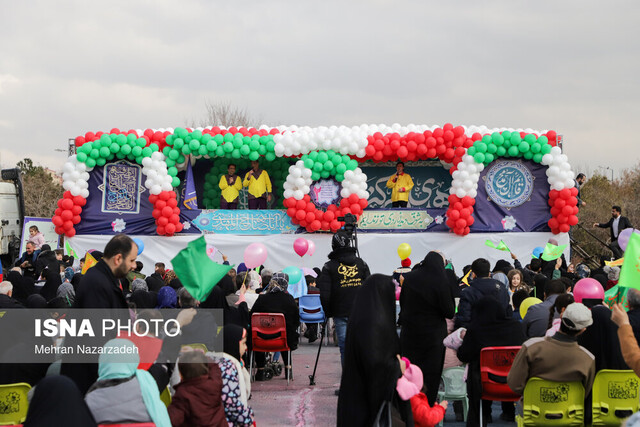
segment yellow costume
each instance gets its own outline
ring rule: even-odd
[[[222,197],[229,203],[234,203],[239,196],[239,192],[242,188],[242,182],[239,176],[235,176],[235,182],[231,185],[228,184],[228,175],[224,175],[220,177],[219,187],[222,191],[221,192]]]
[[[398,177],[396,182],[393,181],[397,174],[392,175],[387,182],[386,186],[389,188],[392,188],[392,194],[391,198],[392,202],[403,201],[408,201],[410,192],[414,185],[413,181],[409,174],[403,173]],[[404,189],[404,192],[399,190]]]
[[[252,175],[250,171],[246,173],[243,183],[244,187],[248,187],[248,191],[250,195],[256,198],[264,197],[266,193],[272,193],[272,185],[268,174],[265,170],[261,170],[259,175],[257,179]]]

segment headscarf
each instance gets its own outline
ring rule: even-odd
[[[498,260],[495,265],[493,272],[501,272],[507,275],[509,271],[513,269],[512,265],[509,262],[505,260]]]
[[[154,292],[145,291],[141,290],[135,290],[129,298],[130,302],[134,303],[137,309],[153,309],[158,305],[157,294]]]
[[[288,288],[289,278],[287,273],[281,272],[277,272],[272,275],[271,281],[263,293],[286,292]]]
[[[390,276],[375,274],[367,278],[356,295],[347,328],[344,359],[338,404],[338,425],[372,425],[375,417],[383,401],[391,399],[400,373],[399,365],[396,355],[400,353],[400,344],[395,325],[395,290]]]
[[[240,273],[248,270],[248,269],[245,264],[246,263],[240,263],[237,268],[236,270],[237,274],[241,274]]]
[[[131,285],[131,289],[132,293],[136,291],[136,290],[149,291],[148,286],[145,280],[140,278],[135,278],[137,279],[134,279]]]
[[[247,288],[252,291],[254,291],[262,286],[262,279],[259,273],[254,270],[252,270],[248,272],[248,274],[249,282]]]
[[[156,308],[176,308],[178,300],[176,291],[172,287],[168,286],[163,286],[159,291],[157,297],[157,304]]]
[[[140,360],[135,344],[127,339],[112,339],[104,345],[105,353],[99,356],[98,381],[104,380],[129,378],[135,374],[140,386],[143,401],[152,421],[159,427],[171,427],[171,423],[169,417],[166,407],[159,397],[158,386],[153,377],[146,371],[137,369]]]
[[[169,286],[172,280],[177,279],[177,277],[176,273],[172,270],[168,269],[170,270],[166,270],[163,280],[164,280],[165,285]]]
[[[223,336],[224,340],[223,343],[224,352],[232,356],[242,364],[242,359],[240,355],[239,344],[242,339],[246,334],[246,329],[234,324],[224,325],[223,332]]]
[[[449,279],[446,274],[444,260],[442,254],[436,251],[432,251],[427,254],[423,260],[415,266],[411,273],[406,273],[403,287],[408,286],[414,288],[416,292],[428,299],[430,294],[428,288],[433,283],[444,284],[449,288]],[[416,270],[419,271],[420,281],[411,280],[407,280],[413,277]]]
[[[70,282],[66,281],[60,285],[56,293],[56,297],[64,299],[68,305],[68,306],[72,306],[75,300],[75,291],[73,287]]]
[[[64,271],[64,279],[70,282],[72,279],[75,273],[72,267],[68,266],[67,266]]]
[[[178,278],[174,278],[176,279],[171,280],[169,284],[170,287],[177,291],[184,286]]]
[[[12,297],[24,304],[25,304],[29,295],[33,294],[34,290],[34,282],[32,277],[26,277],[22,276],[20,272],[16,271],[9,271],[5,276],[5,280],[10,281],[13,285],[13,290]]]
[[[620,343],[617,332],[618,326],[611,319],[611,312],[608,307],[601,305],[591,307],[591,313],[593,322],[583,333],[578,336],[578,344],[585,348],[594,355],[596,368],[596,372],[603,369],[625,370],[629,368],[623,359],[620,347]]]
[[[212,290],[208,297],[200,304],[200,308],[217,309],[222,309],[226,310],[229,309],[229,306],[223,290],[221,286],[218,283]]]
[[[492,277],[495,280],[499,281],[506,289],[510,289],[509,285],[509,281],[507,275],[506,275],[501,271],[498,272],[493,274]]]
[[[27,308],[41,309],[46,308],[47,308],[47,302],[45,298],[39,294],[31,294],[27,299],[26,304]]]
[[[223,290],[225,298],[228,295],[235,293],[236,289],[235,288],[234,280],[231,276],[227,275],[224,275],[221,280],[220,280],[216,286],[219,287]]]
[[[24,427],[45,427],[53,425],[78,426],[92,427],[97,425],[78,388],[72,380],[65,376],[56,375],[44,378],[38,383],[28,408],[27,416]]]

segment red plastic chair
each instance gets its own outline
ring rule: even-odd
[[[506,346],[504,347],[486,347],[481,350],[480,359],[480,364],[482,391],[480,405],[480,423],[482,426],[483,413],[482,400],[503,401],[514,402],[520,400],[521,396],[510,389],[507,383],[507,376],[514,360],[521,346]]]
[[[98,426],[100,427],[156,427],[156,424],[151,422],[147,422],[149,423],[138,423],[118,424],[102,424]]]
[[[254,313],[251,318],[252,350],[250,361],[250,368],[251,378],[253,378],[253,363],[255,351],[264,352],[268,352],[289,351],[289,363],[293,369],[292,358],[292,353],[287,343],[286,330],[286,324],[284,314],[280,313]],[[288,385],[290,379],[288,374],[288,370],[285,369]]]

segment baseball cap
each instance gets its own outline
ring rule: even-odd
[[[569,329],[576,331],[578,331],[588,327],[593,323],[591,311],[582,303],[573,303],[567,306],[562,316],[562,323]]]

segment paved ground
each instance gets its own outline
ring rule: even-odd
[[[332,342],[329,346],[323,345],[317,369],[315,386],[309,386],[309,376],[312,372],[318,348],[318,342],[309,345],[306,339],[302,339],[299,347],[293,354],[294,380],[287,386],[284,374],[269,381],[253,383],[251,405],[254,409],[258,426],[334,426],[336,422],[337,397],[333,393],[339,386],[341,372],[338,349]],[[445,425],[455,427],[465,426],[464,422],[455,422],[455,416],[451,405],[445,417]],[[493,426],[516,425],[498,420],[501,411],[499,402],[493,404],[493,416],[496,422],[489,424]]]

